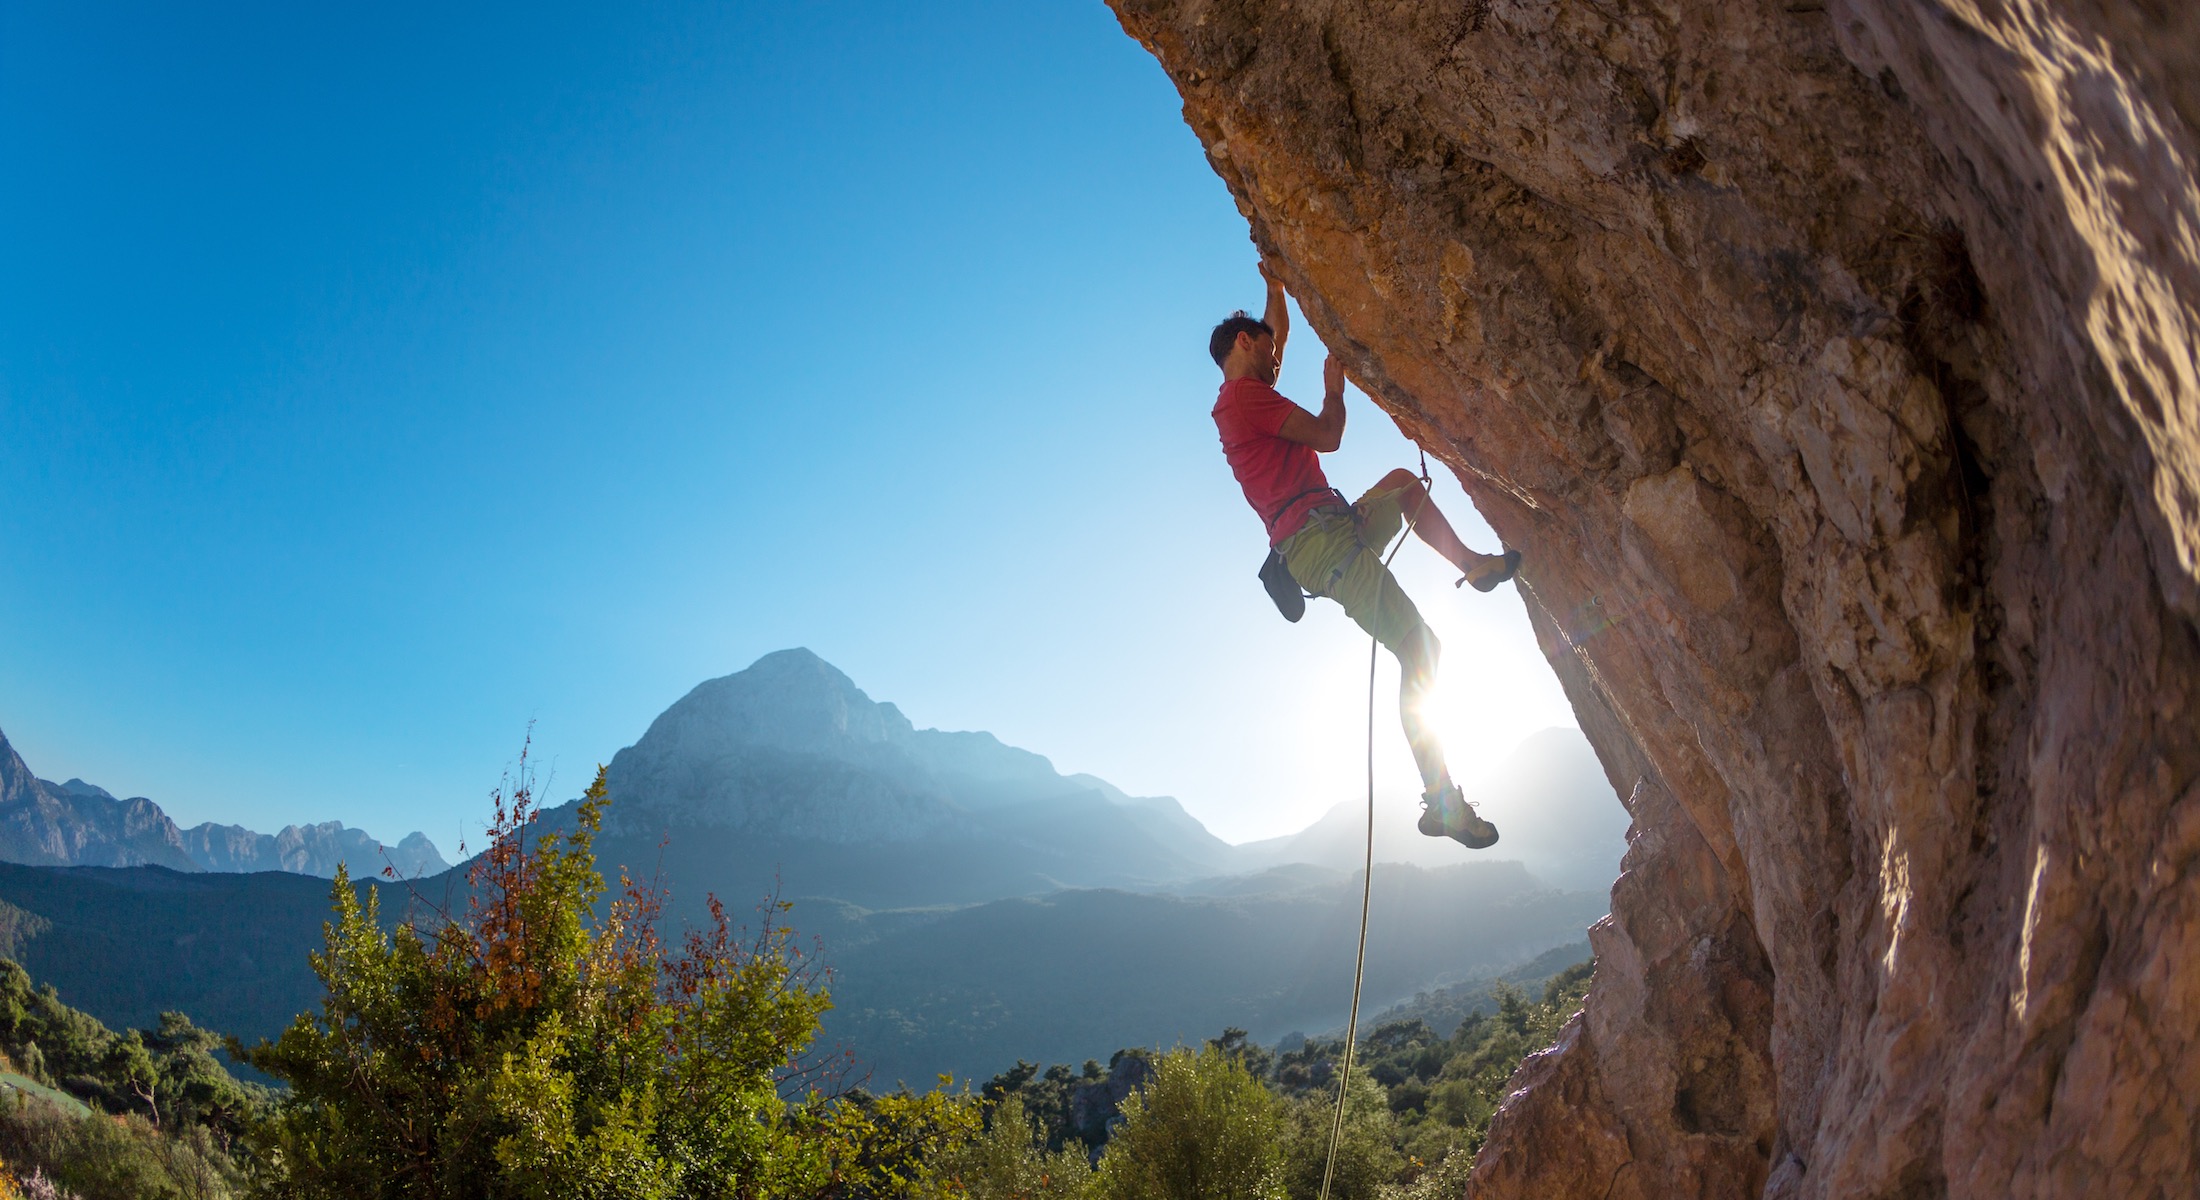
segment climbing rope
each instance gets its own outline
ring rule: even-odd
[[[1366,831],[1363,870],[1363,889],[1352,992],[1345,1044],[1339,1074],[1338,1092],[1319,1200],[1328,1200],[1344,1119],[1349,1082],[1356,1046],[1356,1029],[1363,982],[1371,896],[1374,820],[1374,757],[1376,681],[1379,641],[1371,635],[1366,734]],[[1383,565],[1386,570],[1414,528],[1415,517],[1405,513],[1404,527],[1384,556]],[[1424,448],[1421,454],[1419,476],[1426,497],[1431,484]]]

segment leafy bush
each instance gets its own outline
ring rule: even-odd
[[[35,986],[21,965],[0,958],[0,1052],[14,1069],[37,1083],[57,1087],[92,1106],[114,1114],[136,1113],[171,1133],[204,1126],[219,1146],[229,1146],[266,1099],[265,1089],[235,1080],[214,1056],[222,1040],[179,1013],[163,1013],[159,1030],[114,1032],[92,1016],[63,1004],[51,986]]]
[[[529,840],[536,813],[525,774],[508,803],[500,792],[488,848],[471,866],[469,911],[426,932],[409,923],[383,934],[373,893],[363,908],[341,869],[331,892],[336,915],[312,964],[328,993],[320,1013],[302,1015],[278,1039],[246,1051],[247,1062],[291,1085],[292,1092],[254,1138],[269,1171],[266,1193],[306,1197],[487,1195],[666,1197],[704,1189],[752,1193],[766,1180],[782,1124],[774,1073],[806,1045],[825,996],[803,985],[783,935],[770,928],[750,954],[736,952],[722,919],[683,956],[668,957],[654,932],[655,896],[635,887],[591,918],[606,889],[589,850],[606,800],[600,771],[571,833]]]
[[[1010,1095],[992,1108],[983,1133],[947,1148],[936,1160],[919,1194],[926,1200],[1078,1200],[1086,1191],[1092,1172],[1088,1157],[1081,1149],[1048,1150],[1043,1126],[1029,1116],[1019,1098]]]
[[[1122,1103],[1123,1122],[1112,1136],[1093,1183],[1099,1200],[1281,1200],[1282,1124],[1277,1100],[1236,1058],[1211,1045],[1196,1052],[1181,1048],[1161,1058],[1146,1086]]]
[[[487,1196],[540,1200],[809,1197],[854,1200],[903,1195],[927,1179],[931,1160],[976,1136],[980,1119],[973,1099],[945,1091],[827,1097],[809,1089],[801,1060],[830,1001],[814,965],[798,951],[775,903],[753,937],[736,939],[714,897],[711,926],[668,950],[655,930],[664,897],[629,881],[609,902],[591,850],[608,798],[600,769],[567,833],[540,833],[525,758],[509,797],[499,791],[487,849],[472,863],[467,911],[383,933],[374,896],[363,905],[342,873],[331,890],[336,914],[312,963],[327,992],[320,1012],[303,1015],[276,1040],[246,1051],[247,1062],[292,1086],[272,1115],[253,1130],[262,1194],[299,1200]]]
[[[1374,1200],[1379,1188],[1399,1178],[1407,1160],[1396,1145],[1398,1131],[1383,1087],[1355,1068],[1347,1098],[1329,1194],[1336,1200]],[[1286,1102],[1285,1186],[1291,1197],[1318,1197],[1328,1158],[1335,1113],[1334,1094],[1307,1095]]]
[[[1538,1002],[1504,981],[1491,984],[1489,1010],[1470,1012],[1449,1037],[1438,1037],[1421,1019],[1387,1022],[1360,1039],[1331,1194],[1339,1200],[1445,1200],[1458,1194],[1520,1059],[1554,1042],[1564,1024],[1580,1007],[1594,963],[1580,963],[1549,979]],[[1281,1134],[1280,1185],[1291,1200],[1315,1200],[1327,1159],[1342,1039],[1310,1040],[1279,1054],[1251,1042],[1243,1029],[1230,1028],[1202,1053],[1227,1061],[1277,1094]],[[1082,1073],[1024,1063],[988,1082],[983,1094],[993,1103],[1021,1100],[1056,1146],[1079,1142],[1100,1156],[1103,1177],[1118,1150],[1108,1121],[1093,1118],[1101,1100],[1131,1096],[1146,1079],[1147,1051],[1124,1051],[1105,1069],[1088,1062]],[[1167,1124],[1197,1120],[1186,1111],[1151,1118]],[[1194,1140],[1204,1135],[1192,1129],[1180,1136]]]
[[[197,1125],[181,1136],[165,1136],[142,1116],[77,1115],[41,1100],[20,1096],[0,1099],[0,1158],[20,1169],[26,1166],[42,1183],[23,1189],[26,1195],[42,1190],[73,1195],[81,1200],[227,1200],[242,1186],[242,1176],[205,1127]]]
[[[910,1195],[930,1182],[940,1159],[980,1135],[980,1107],[965,1094],[947,1092],[948,1078],[942,1075],[938,1089],[920,1094],[902,1090],[876,1097],[859,1090],[829,1101],[813,1093],[800,1111],[803,1133],[820,1140],[813,1154],[820,1154],[829,1174],[814,1185],[812,1194],[831,1200],[883,1200]]]

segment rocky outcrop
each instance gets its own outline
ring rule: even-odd
[[[186,871],[195,870],[175,825],[158,806],[145,799],[119,800],[102,790],[74,779],[60,786],[38,779],[0,733],[0,860],[42,865],[132,866],[150,864]]]
[[[1786,0],[1692,5],[1564,0],[1112,0],[1125,28],[1160,59],[1216,169],[1319,333],[1400,427],[1455,470],[1494,529],[1527,556],[1519,593],[1635,825],[1587,1008],[1557,1047],[1525,1065],[1469,1186],[1473,1196],[2190,1196],[2200,1163],[2200,663],[2200,8],[2074,0]]]

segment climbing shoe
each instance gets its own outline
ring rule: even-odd
[[[1435,792],[1423,797],[1423,810],[1418,822],[1418,831],[1430,837],[1451,837],[1471,849],[1483,849],[1495,844],[1499,836],[1495,826],[1480,817],[1474,805],[1464,799],[1455,783],[1447,781]]]
[[[1460,582],[1469,583],[1476,591],[1486,593],[1514,577],[1522,561],[1520,551],[1508,549],[1503,553],[1497,567],[1486,568],[1481,575],[1463,577]]]

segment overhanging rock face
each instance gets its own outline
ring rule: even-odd
[[[1735,3],[1112,0],[1125,28],[1160,59],[1213,163],[1322,337],[1405,431],[1456,470],[1491,525],[1527,558],[1519,594],[1636,824],[1587,1009],[1554,1050],[1525,1064],[1474,1176],[1472,1196],[2191,1196],[2200,1144],[2200,222],[2200,5],[1769,0]]]

